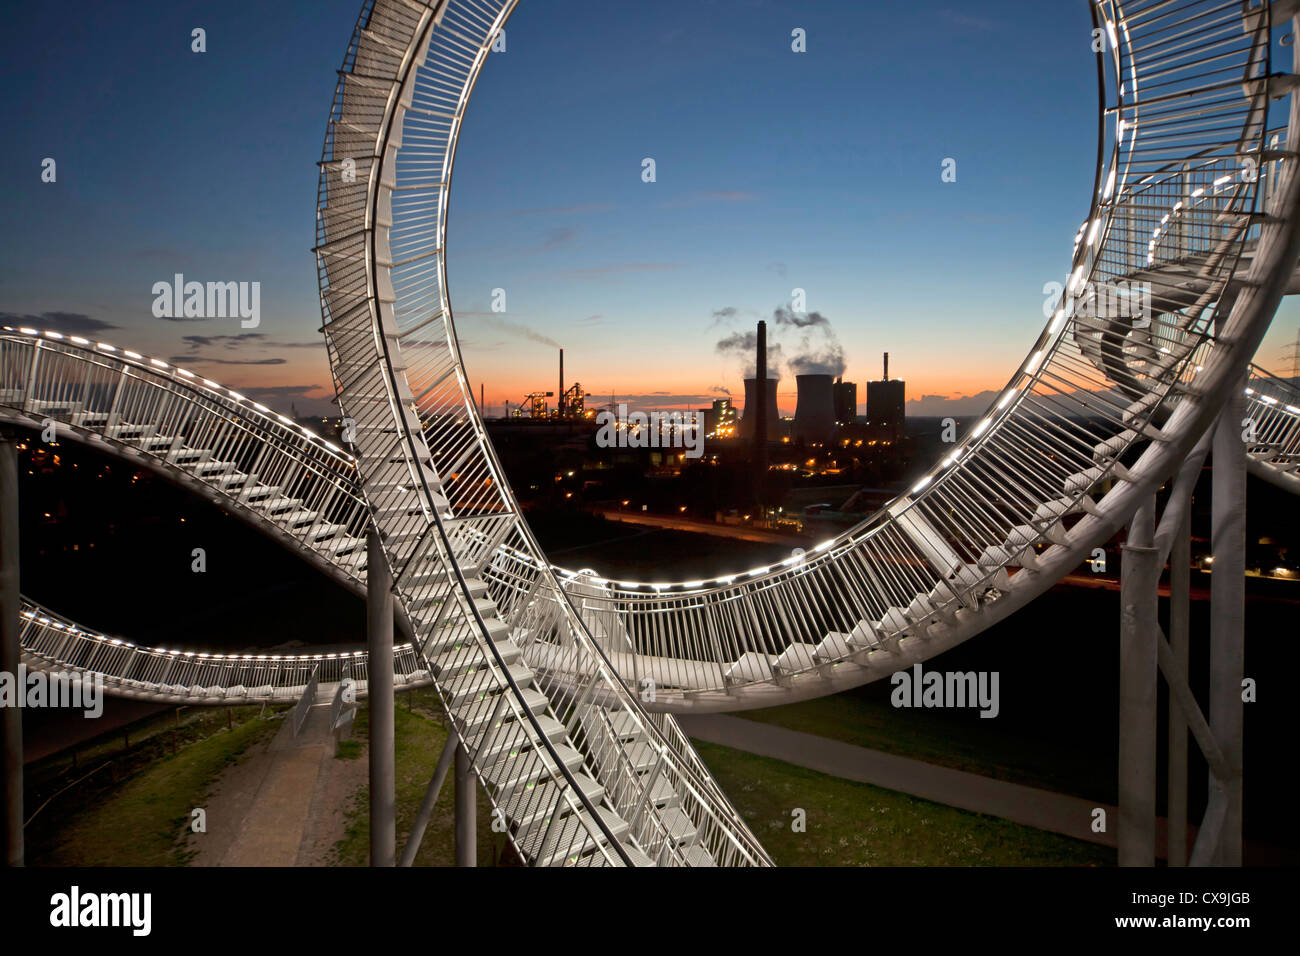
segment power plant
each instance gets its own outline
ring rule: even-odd
[[[712,440],[740,440],[752,453],[755,474],[764,474],[768,470],[769,444],[793,443],[806,446],[853,447],[902,444],[905,432],[905,382],[889,378],[889,353],[883,353],[883,379],[866,383],[866,420],[858,415],[858,383],[822,372],[795,375],[797,400],[793,420],[782,420],[778,406],[779,370],[768,367],[767,322],[759,321],[756,327],[754,364],[755,374],[745,378],[743,408],[726,399],[713,400],[711,408],[699,410],[705,436]],[[588,394],[579,383],[566,384],[563,348],[558,349],[558,376],[555,390],[531,391],[516,403],[506,403],[505,418],[536,425],[590,420],[596,414],[585,405]],[[480,384],[480,409],[486,408]],[[765,440],[755,443],[755,434],[763,435]]]
[[[577,381],[566,390],[564,372],[564,351],[561,347],[559,354],[558,391],[537,391],[528,393],[514,410],[513,417],[517,419],[526,418],[537,422],[553,420],[582,419],[591,417],[587,412],[585,406],[586,393]],[[549,409],[546,398],[557,397],[555,409]],[[511,418],[510,403],[506,402],[505,418]],[[481,385],[480,404],[483,401]]]
[[[855,382],[844,382],[842,375],[835,383],[833,388],[835,419],[838,424],[845,425],[855,424],[857,419],[857,387]]]
[[[804,374],[796,376],[797,402],[793,428],[793,440],[799,442],[825,444],[833,439],[836,426],[835,404],[833,394],[834,378],[829,374]]]
[[[758,378],[746,378],[744,382],[745,390],[745,402],[740,424],[740,436],[742,440],[752,441],[756,432],[756,423],[760,413],[758,401]],[[765,425],[767,441],[780,441],[780,421],[777,406],[777,387],[780,379],[768,377],[766,381],[766,397],[763,408],[766,420]]]
[[[867,413],[868,423],[875,428],[882,429],[890,435],[892,440],[896,443],[902,440],[904,434],[905,412],[905,383],[901,380],[889,380],[889,353],[885,352],[883,362],[883,379],[879,381],[871,381],[867,383]]]

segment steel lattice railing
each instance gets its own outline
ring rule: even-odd
[[[31,657],[32,666],[102,677],[111,693],[121,696],[209,705],[297,701],[314,669],[320,683],[335,683],[347,676],[357,681],[359,694],[366,693],[366,651],[359,649],[319,650],[304,654],[220,653],[143,646],[89,629],[34,602],[23,599],[20,623],[20,639],[23,652]],[[411,643],[394,647],[394,666],[397,686],[403,690],[429,684],[429,677]]]
[[[541,599],[504,620],[478,576],[501,543],[528,535],[494,461],[483,455],[487,437],[477,416],[464,414],[465,382],[447,318],[442,229],[429,229],[444,213],[455,137],[473,81],[513,2],[446,2],[433,7],[377,0],[365,5],[339,80],[320,169],[317,249],[325,336],[341,408],[355,424],[358,473],[401,598],[453,725],[495,810],[510,822],[509,838],[522,857],[536,863],[769,863],[765,854],[693,756],[676,750],[609,668],[545,568],[534,583]],[[528,638],[547,628],[564,635],[562,654],[582,680],[576,685],[557,683],[527,656]],[[400,350],[423,350],[415,362],[398,359]],[[617,723],[601,709],[617,710]]]
[[[341,76],[321,172],[318,250],[326,337],[341,403],[357,426],[358,472],[423,651],[453,712],[468,673],[482,670],[484,685],[459,730],[471,750],[495,741],[482,732],[506,712],[515,742],[543,766],[567,816],[582,817],[576,850],[556,859],[632,860],[584,790],[588,770],[621,826],[632,819],[629,847],[658,845],[672,858],[671,821],[649,794],[661,759],[694,788],[721,830],[732,814],[695,762],[622,686],[626,680],[660,709],[732,709],[826,693],[871,680],[952,646],[1035,597],[1122,523],[1140,498],[1167,476],[1210,421],[1262,335],[1295,264],[1297,187],[1291,155],[1279,144],[1296,141],[1297,109],[1291,102],[1285,140],[1272,138],[1268,109],[1270,10],[1223,2],[1094,4],[1094,21],[1112,40],[1101,56],[1105,96],[1099,166],[1092,208],[1079,232],[1063,301],[1009,385],[971,433],[907,494],[855,529],[783,564],[716,581],[633,585],[553,570],[523,523],[469,395],[453,330],[442,254],[456,132],[488,45],[512,3],[437,4],[438,19],[417,4],[367,3]],[[1289,483],[1294,469],[1294,390],[1256,373],[1248,397],[1260,428],[1251,468]],[[1149,291],[1146,322],[1098,309],[1097,300],[1131,295],[1134,283]],[[615,716],[651,745],[648,765],[634,764]],[[556,841],[543,833],[535,847],[520,827],[524,856],[550,859]],[[479,766],[498,807],[521,809]],[[528,691],[543,691],[541,713],[533,713]],[[581,772],[564,765],[569,748],[579,755]]]
[[[1215,333],[1238,300],[1234,279],[1244,248],[1270,234],[1258,219],[1261,180],[1273,181],[1286,219],[1288,163],[1264,149],[1271,32],[1267,9],[1244,9],[1238,3],[1100,3],[1093,6],[1096,25],[1105,31],[1103,141],[1092,211],[1080,230],[1063,303],[1000,398],[964,441],[906,495],[860,527],[781,567],[761,569],[749,579],[584,598],[590,612],[625,621],[632,652],[609,651],[625,679],[650,682],[677,706],[731,707],[747,685],[762,685],[755,702],[766,702],[768,689],[851,662],[881,675],[921,652],[913,646],[973,633],[1014,590],[1040,592],[1050,578],[1042,572],[1103,535],[1155,468],[1172,468],[1174,453],[1225,394],[1224,369],[1244,358]],[[399,449],[428,495],[425,511],[477,535],[476,518],[513,512],[513,500],[481,427],[459,363],[443,267],[447,198],[456,131],[491,29],[476,48],[460,31],[444,50],[434,38],[414,83],[401,86],[406,144],[391,148],[371,204],[377,224],[369,253],[381,349],[365,338],[361,354],[386,369],[374,391],[357,390],[357,399],[390,402],[368,424],[370,432],[406,436],[381,446],[383,467]],[[523,631],[524,657],[562,684],[581,686],[586,660],[569,648],[586,640],[527,527],[516,521],[504,540],[479,538],[498,555],[482,573],[506,619]],[[1081,304],[1137,278],[1150,289],[1150,317],[1142,335]],[[345,316],[334,367],[347,371],[359,360],[343,346],[358,340]],[[538,591],[557,595],[552,622],[528,619]],[[506,5],[481,5],[482,23],[497,24]],[[325,289],[332,289],[331,255],[322,256]],[[1265,309],[1255,307],[1251,327],[1266,325]],[[829,685],[813,681],[803,692],[825,692]],[[339,378],[344,401],[352,381]]]

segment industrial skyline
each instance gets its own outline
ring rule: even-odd
[[[1273,676],[1290,671],[1300,566],[1300,380],[1281,377],[1300,292],[1300,0],[1078,0],[1072,29],[1055,6],[988,0],[977,8],[742,0],[625,5],[520,0],[362,0],[322,102],[310,236],[320,318],[305,323],[287,222],[298,215],[298,163],[293,121],[266,122],[256,92],[320,64],[278,51],[324,44],[333,1],[230,10],[182,0],[152,22],[131,4],[76,7],[59,19],[23,11],[12,103],[40,176],[12,180],[0,305],[0,850],[9,870],[55,866],[69,893],[11,877],[16,926],[115,926],[151,936],[153,913],[193,928],[194,910],[170,894],[190,881],[139,868],[141,891],[89,885],[85,867],[480,867],[1062,866],[1142,868],[1121,878],[980,877],[954,896],[1026,903],[1001,935],[1037,939],[1034,917],[1082,927],[1249,928],[1265,895],[1240,868],[1300,861],[1286,787],[1284,752],[1292,723]],[[1083,221],[1066,185],[1089,191]],[[276,108],[297,118],[303,88]],[[1179,868],[1213,867],[1188,885]]]
[[[828,316],[859,383],[886,349],[910,387],[909,415],[977,414],[987,407],[1043,319],[1044,283],[1061,280],[1057,252],[1087,214],[1087,189],[1056,188],[1056,182],[1087,183],[1092,157],[1044,131],[1089,122],[1095,102],[1088,45],[1077,41],[1081,26],[1049,6],[990,1],[975,16],[934,1],[898,10],[675,3],[644,10],[615,4],[588,18],[580,2],[522,5],[476,91],[453,187],[450,289],[469,374],[491,408],[545,385],[530,373],[561,345],[588,391],[671,407],[702,406],[725,390],[740,399],[745,369],[713,349],[715,341],[807,293],[806,310]],[[81,332],[214,375],[279,410],[326,415],[332,389],[320,339],[310,233],[301,214],[315,199],[315,177],[284,157],[309,155],[320,147],[318,119],[295,105],[326,97],[335,67],[330,41],[355,17],[354,0],[323,0],[257,11],[182,2],[140,24],[118,3],[89,9],[83,34],[57,29],[57,10],[23,8],[1,42],[14,101],[13,146],[0,161],[7,181],[37,180],[44,157],[60,159],[57,182],[6,193],[0,202],[5,221],[29,224],[1,240],[0,311],[23,324]],[[168,321],[151,315],[152,284],[179,271],[201,280],[261,281],[263,320],[251,330],[234,321]],[[1284,372],[1300,309],[1287,301],[1260,351],[1263,365]],[[248,92],[272,62],[291,79],[266,95]],[[789,20],[794,13],[810,39],[806,55],[789,53]],[[209,31],[208,53],[197,57],[184,41],[195,22]],[[76,160],[85,141],[113,142],[91,166]],[[786,375],[777,400],[788,415],[797,402],[794,377]],[[913,53],[936,46],[943,52],[917,73]],[[941,182],[941,162],[956,159],[957,182]],[[645,157],[657,159],[657,182],[640,179]],[[863,89],[893,89],[888,100],[860,101]],[[506,291],[505,312],[492,312],[494,289]],[[557,124],[546,104],[570,104]],[[1034,70],[1034,84],[1015,82],[1021,68]],[[1004,55],[990,61],[986,45],[996,39]]]

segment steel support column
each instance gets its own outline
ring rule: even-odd
[[[425,831],[452,763],[452,758],[459,748],[458,740],[453,733],[449,733],[433,775],[428,786],[415,822],[402,852],[398,865],[404,867],[412,865],[422,842]]]
[[[1170,867],[1185,867],[1187,860],[1187,843],[1188,727],[1186,719],[1171,688],[1168,704],[1167,859]],[[1191,508],[1184,508],[1170,555],[1170,648],[1173,659],[1186,675],[1189,662],[1189,602],[1191,553],[1190,546]]]
[[[455,798],[455,844],[456,866],[476,867],[476,780],[468,754],[462,744],[456,747],[455,766],[456,777]]]
[[[0,671],[9,674],[16,683],[19,673],[20,649],[19,529],[17,448],[6,436],[0,434]],[[0,707],[0,721],[3,725],[4,778],[3,787],[3,847],[6,866],[24,866],[23,813],[23,770],[22,709],[14,701],[15,706]],[[24,689],[16,687],[18,694]]]
[[[1131,521],[1123,552],[1121,574],[1121,622],[1118,781],[1118,861],[1121,866],[1155,866],[1158,645],[1158,583],[1160,572],[1158,549],[1154,547],[1155,495],[1144,500]]]
[[[391,572],[378,533],[372,526],[367,539],[367,633],[368,657],[369,749],[370,865],[380,867],[394,867],[396,856],[395,811],[395,782],[393,626],[394,616]]]
[[[1231,390],[1215,429],[1212,451],[1212,554],[1209,719],[1211,731],[1226,760],[1229,778],[1221,783],[1225,792],[1223,830],[1211,861],[1214,865],[1241,866],[1244,707],[1241,694],[1244,671],[1246,453],[1243,432],[1245,428],[1245,378]]]

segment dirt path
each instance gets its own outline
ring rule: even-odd
[[[318,704],[309,712],[301,732],[295,736],[288,720],[272,740],[259,745],[246,759],[224,771],[207,802],[207,833],[191,835],[190,844],[199,850],[191,866],[262,866],[329,865],[329,853],[345,832],[345,812],[357,787],[366,784],[366,762],[336,759],[334,737],[329,728],[329,704]]]
[[[333,758],[322,764],[310,804],[309,817],[304,830],[296,866],[336,866],[335,846],[346,836],[347,823],[346,814],[358,793],[364,800],[368,784],[368,766],[364,743],[358,756],[352,759]]]

